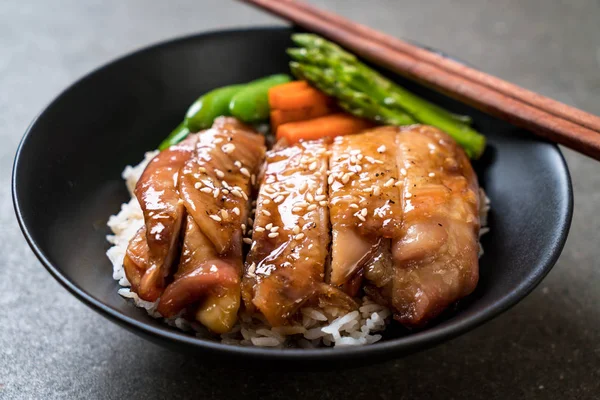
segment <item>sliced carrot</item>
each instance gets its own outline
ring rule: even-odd
[[[279,126],[285,123],[307,120],[327,115],[334,112],[335,108],[330,106],[321,104],[308,108],[303,108],[288,110],[280,110],[278,109],[272,110],[270,114],[271,118],[271,127],[274,132],[276,132]]]
[[[326,137],[332,137],[356,133],[373,126],[373,122],[344,113],[338,113],[304,121],[285,123],[278,127],[277,132],[277,139],[286,138],[289,143],[295,143],[302,140],[314,140]]]
[[[290,110],[302,108],[307,108],[315,106],[322,106],[332,104],[333,100],[322,92],[310,86],[304,81],[297,81],[280,85],[274,87],[269,90],[269,104],[272,109]]]

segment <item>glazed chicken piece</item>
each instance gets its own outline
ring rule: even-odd
[[[347,293],[355,296],[360,288],[363,272],[363,267],[371,262],[383,243],[398,235],[402,220],[402,208],[398,183],[398,171],[396,163],[396,144],[397,129],[392,127],[381,127],[360,134],[337,137],[334,142],[329,163],[330,167],[329,185],[330,207],[333,240],[331,249],[332,257],[328,280],[333,285],[342,286]]]
[[[398,165],[401,174],[404,178],[400,187],[402,191],[403,222],[400,235],[393,239],[390,250],[384,249],[380,251],[377,260],[366,271],[367,278],[378,288],[376,296],[385,299],[393,309],[395,319],[409,327],[421,326],[436,316],[451,304],[474,291],[478,278],[478,232],[480,227],[478,210],[479,202],[477,178],[465,154],[450,137],[436,128],[425,126],[414,126],[400,131],[396,138]],[[374,293],[372,286],[367,292]]]
[[[285,325],[301,306],[308,302],[333,305],[345,308],[356,307],[352,299],[324,282],[324,275],[330,237],[327,194],[327,144],[322,141],[311,141],[298,144],[268,153],[262,184],[258,195],[251,247],[246,263],[242,289],[247,310],[261,312],[272,326]]]
[[[179,192],[188,214],[181,259],[173,281],[162,295],[157,310],[166,317],[175,316],[185,308],[192,308],[196,319],[215,332],[222,333],[230,330],[236,320],[240,301],[240,279],[242,267],[242,248],[243,226],[249,215],[249,197],[265,153],[264,137],[232,118],[221,117],[216,120],[213,127],[200,135],[195,154],[184,166],[179,175]]]
[[[145,223],[145,234],[148,250],[148,266],[143,272],[138,268],[140,274],[139,283],[135,287],[140,298],[149,301],[154,301],[160,296],[165,285],[165,279],[171,271],[178,254],[178,241],[185,212],[183,204],[180,200],[177,185],[179,170],[193,155],[197,139],[197,135],[192,135],[182,142],[163,151],[151,160],[136,185],[135,194],[143,212]],[[134,245],[139,245],[140,237]]]
[[[136,233],[134,237],[130,240],[123,262],[124,271],[128,281],[130,282],[132,290],[137,293],[139,290],[140,283],[149,265],[149,254],[148,243],[146,239],[146,227],[142,226]]]

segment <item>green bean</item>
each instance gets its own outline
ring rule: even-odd
[[[268,102],[268,91],[271,87],[291,81],[291,77],[286,74],[277,74],[250,83],[245,87],[233,96],[229,105],[230,114],[244,122],[253,123],[263,121],[268,119],[270,110]]]

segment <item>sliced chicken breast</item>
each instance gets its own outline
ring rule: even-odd
[[[327,144],[323,141],[312,141],[298,144],[268,153],[262,184],[258,196],[253,229],[251,249],[247,258],[243,283],[243,297],[247,309],[261,312],[272,326],[285,325],[303,304],[313,301],[339,305],[348,308],[355,306],[352,300],[339,291],[324,283],[324,275],[330,237],[327,195]]]
[[[196,319],[215,332],[221,333],[230,330],[236,320],[240,301],[240,279],[242,267],[242,247],[243,227],[249,215],[250,203],[249,198],[266,150],[263,137],[244,125],[231,118],[218,118],[212,128],[202,133],[194,157],[185,164],[179,176],[179,191],[188,214],[181,259],[173,282],[168,286],[160,300],[158,310],[163,315],[169,317],[176,315],[186,308],[192,308]]]
[[[478,271],[479,189],[476,176],[464,151],[447,135],[434,127],[424,126],[416,126],[402,129],[396,138],[398,163],[403,178],[402,191],[403,221],[401,234],[393,240],[391,246],[394,274],[390,282],[382,285],[384,294],[394,310],[396,320],[407,326],[421,326],[436,316],[451,304],[474,291],[478,278]]]
[[[149,266],[144,273],[137,288],[139,297],[148,301],[155,301],[160,295],[164,289],[165,279],[171,271],[178,254],[178,240],[185,211],[177,187],[180,168],[193,156],[198,136],[193,134],[181,143],[163,151],[153,158],[145,169],[136,186],[135,193],[143,212],[146,230],[146,240],[148,248]]]
[[[332,146],[332,152],[329,163],[330,167],[329,186],[330,206],[333,241],[331,251],[332,256],[329,277],[331,284],[344,287],[348,293],[355,295],[359,288],[364,266],[369,263],[377,252],[382,240],[397,236],[402,222],[402,209],[398,184],[398,171],[396,163],[396,144],[397,129],[392,127],[384,127],[370,130],[360,134],[337,137]]]

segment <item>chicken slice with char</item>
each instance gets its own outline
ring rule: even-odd
[[[202,133],[198,143],[195,156],[186,163],[179,176],[179,190],[188,213],[181,259],[173,282],[168,286],[160,300],[158,310],[163,316],[172,317],[185,308],[194,308],[195,318],[213,331],[220,333],[230,330],[236,320],[240,301],[240,278],[242,267],[242,224],[248,219],[253,177],[257,174],[264,158],[265,149],[263,137],[244,125],[231,118],[218,118],[212,128]]]
[[[327,197],[327,144],[323,141],[312,141],[298,144],[268,153],[262,184],[258,194],[251,249],[247,257],[242,288],[244,301],[248,310],[261,312],[272,326],[285,325],[302,305],[308,302],[314,302],[348,308],[356,307],[353,300],[338,290],[324,283],[324,275],[330,237]]]
[[[145,169],[136,186],[135,193],[143,212],[146,231],[145,235],[148,248],[148,267],[140,278],[137,287],[138,295],[143,299],[149,301],[155,301],[161,294],[164,289],[165,281],[177,259],[178,241],[182,223],[185,213],[184,207],[180,199],[177,187],[179,170],[193,155],[198,135],[191,135],[186,140],[163,151],[153,158]]]
[[[472,292],[478,282],[478,260],[479,202],[477,178],[463,150],[446,134],[435,128],[427,126],[416,126],[404,129],[396,136],[398,164],[405,176],[402,187],[403,195],[403,222],[401,234],[392,241],[391,251],[394,273],[390,281],[387,275],[384,282],[373,277],[377,269],[372,270],[371,277],[394,309],[395,319],[407,326],[420,326],[436,316],[451,304]]]
[[[396,161],[396,152],[395,140],[398,129],[391,127],[375,128],[362,134],[337,137],[332,146],[330,165],[329,192],[333,242],[329,281],[334,285],[342,285],[348,293],[355,295],[359,290],[364,266],[371,262],[382,242],[398,234],[402,220],[402,210],[399,190],[396,184],[399,177]]]

